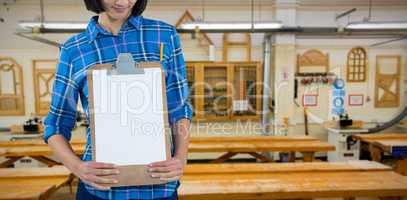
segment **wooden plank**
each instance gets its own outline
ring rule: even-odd
[[[381,133],[379,134],[358,134],[353,136],[353,138],[361,141],[370,143],[372,140],[381,139],[390,139],[390,140],[394,139],[398,139],[407,140],[407,134],[403,133]]]
[[[211,142],[198,142],[198,143],[191,141],[189,145],[189,152],[248,152],[271,151],[276,151],[289,152],[293,151],[304,152],[311,152],[332,151],[336,148],[332,145],[324,142],[312,141],[301,141],[297,142],[279,141],[275,142],[267,141],[253,141],[231,142],[224,142],[220,141],[215,143]]]
[[[67,176],[63,177],[39,178],[27,178],[21,179],[23,178],[13,179],[0,179],[0,187],[2,188],[0,191],[0,199],[42,199],[47,196],[58,188],[66,184],[71,179]]]
[[[407,196],[407,178],[390,171],[391,169],[381,164],[367,161],[359,162],[352,162],[342,163],[289,163],[279,164],[273,163],[253,164],[230,164],[206,165],[202,164],[196,165],[189,165],[186,167],[185,174],[181,179],[182,183],[178,191],[181,199],[284,199],[307,198],[330,197],[344,197],[367,196],[377,197],[392,196]]]
[[[186,175],[212,173],[210,174],[219,173],[225,174],[230,173],[269,173],[292,172],[316,172],[337,171],[335,172],[344,171],[342,172],[351,171],[387,171],[391,170],[391,167],[376,162],[368,161],[348,161],[346,162],[330,162],[332,163],[324,162],[302,163],[240,163],[213,164],[190,164],[185,167],[184,174]]]
[[[4,147],[19,146],[24,146],[41,145],[46,145],[43,141],[39,140],[19,140],[15,141],[0,141],[0,147]]]
[[[306,136],[259,136],[255,135],[257,136],[214,136],[196,137],[192,136],[189,141],[194,143],[199,142],[222,142],[227,141],[232,142],[253,141],[318,141],[318,139],[312,137]]]
[[[69,170],[66,167],[62,166],[53,166],[55,167],[51,167],[47,168],[45,167],[31,168],[6,168],[0,169],[0,179],[9,178],[23,178],[44,177],[51,177],[68,176],[71,174]]]
[[[259,174],[254,175],[242,175],[223,177],[209,174],[205,176],[193,177],[184,176],[181,180],[182,182],[178,192],[182,199],[284,199],[309,198],[336,197],[355,197],[363,196],[369,197],[392,196],[407,196],[407,178],[390,171],[384,171],[382,172],[348,172],[344,173],[332,172],[327,172],[323,174],[317,173],[299,173],[263,175]]]
[[[68,183],[72,179],[71,174],[68,169],[62,166],[46,168],[14,168],[0,169],[0,199],[44,199],[48,197],[51,193],[60,187]]]
[[[24,139],[24,140],[6,141],[0,141],[0,147],[4,147],[21,146],[47,146],[47,144],[41,139]],[[86,140],[85,138],[82,138],[78,139],[73,139],[69,142],[72,144],[79,145],[81,144],[84,145],[86,144]]]
[[[320,142],[315,138],[304,136],[236,136],[232,137],[224,136],[218,136],[216,137],[192,137],[190,141],[189,152],[247,152],[245,153],[267,151],[308,152],[313,152],[330,151],[334,150],[335,147],[325,142]],[[53,154],[52,150],[44,143],[40,140],[33,140],[29,141],[13,141],[0,143],[0,156],[8,156],[12,157],[23,156],[48,156]],[[72,141],[72,147],[77,154],[83,154],[85,149],[85,140],[78,139]]]
[[[377,146],[383,150],[384,151],[390,153],[392,152],[392,148],[395,147],[403,147],[407,148],[407,138],[406,138],[402,140],[401,139],[395,140],[397,139],[386,139],[374,140],[373,144]]]
[[[4,147],[0,147],[0,156],[14,157],[23,156],[48,156],[53,155],[53,151],[50,147],[41,145],[42,146],[24,146]],[[75,153],[79,155],[83,154],[85,150],[85,146],[80,144],[81,145],[75,145],[75,143],[72,147]]]
[[[32,182],[32,185],[30,185],[22,184],[24,185],[8,184],[0,182],[0,187],[2,187],[2,190],[0,190],[0,199],[3,200],[8,200],[25,199],[23,200],[30,199],[44,199],[44,196],[48,196],[51,191],[55,190],[55,186],[51,184],[46,185],[40,184],[36,182]],[[28,181],[25,183],[29,183]]]

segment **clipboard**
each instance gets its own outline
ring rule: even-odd
[[[98,155],[107,145],[101,147],[100,143],[104,144],[100,135],[107,134],[105,130],[95,127],[95,123],[99,123],[98,120],[102,114],[98,114],[95,109],[95,102],[99,100],[94,97],[100,92],[93,89],[100,87],[94,82],[96,77],[95,74],[104,72],[105,77],[115,78],[113,77],[126,77],[145,76],[152,70],[158,71],[161,75],[155,82],[159,82],[161,78],[162,116],[163,130],[162,128],[161,134],[156,135],[157,139],[152,142],[160,141],[157,143],[163,142],[165,146],[165,155],[160,154],[162,160],[166,160],[170,159],[170,127],[168,122],[166,89],[165,82],[165,77],[161,63],[156,62],[134,63],[133,59],[131,54],[120,54],[115,64],[103,64],[95,65],[87,71],[88,90],[90,119],[90,127],[92,143],[92,160],[98,162],[107,162],[98,160],[104,155]],[[113,178],[119,181],[117,184],[103,184],[111,187],[149,185],[166,183],[168,181],[163,181],[156,178],[152,178],[147,171],[147,167],[148,163],[136,164],[119,164],[112,162],[117,165],[121,173],[117,175],[105,176],[108,178]],[[122,148],[123,145],[116,143],[112,144],[113,148],[107,151],[114,151],[115,146]],[[120,135],[114,135],[112,138],[121,137]],[[130,152],[125,156],[129,155],[131,156],[133,152]],[[126,126],[120,127],[122,131]],[[98,84],[103,83],[100,80]],[[160,116],[157,121],[161,120]],[[130,141],[123,141],[128,143]],[[99,146],[101,150],[98,151]],[[120,134],[118,133],[111,133],[114,134]],[[135,140],[130,142],[136,142]],[[120,156],[122,154],[116,154]]]

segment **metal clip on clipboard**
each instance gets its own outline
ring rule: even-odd
[[[144,74],[144,69],[140,67],[140,65],[139,64],[134,62],[132,55],[129,53],[120,53],[115,63],[112,67],[112,70],[109,70],[108,73],[110,75],[118,75],[137,74]]]

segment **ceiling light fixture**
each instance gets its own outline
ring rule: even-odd
[[[370,21],[368,22],[355,22],[349,23],[346,27],[346,29],[351,30],[392,30],[407,29],[407,21],[391,22],[374,22]]]
[[[254,29],[255,30],[275,30],[283,28],[282,23],[278,22],[256,22],[252,24],[253,23],[247,22],[248,23],[242,22],[219,22],[215,23],[207,22],[193,22],[191,23],[185,23],[180,26],[181,29],[188,30],[197,30],[195,29],[204,30],[211,31],[211,30],[215,31],[220,30],[228,30],[245,31]]]
[[[86,29],[87,25],[87,23],[79,22],[42,22],[44,23],[38,22],[33,22],[23,21],[19,23],[19,26],[25,29],[34,29],[38,28],[56,30],[82,30]]]

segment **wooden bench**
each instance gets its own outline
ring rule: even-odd
[[[29,146],[49,146],[41,139],[19,139],[21,140],[5,141],[0,141],[0,148],[3,147],[10,147]],[[86,143],[86,139],[79,138],[81,139],[72,139],[70,142],[71,144],[76,145],[85,145]]]
[[[211,162],[215,163],[219,163],[227,160],[238,154],[248,154],[264,162],[271,162],[273,161],[258,152],[276,151],[281,152],[290,152],[290,161],[294,161],[295,157],[295,152],[299,152],[303,154],[303,160],[307,162],[312,161],[315,153],[335,150],[334,146],[325,142],[322,142],[314,138],[306,136],[221,136],[214,137],[190,137],[189,153],[200,152],[225,152],[225,154]],[[41,140],[36,140],[1,141],[0,142],[0,155],[9,159],[4,162],[0,163],[0,167],[7,167],[25,156],[31,157],[49,166],[55,165],[59,163],[47,157],[53,154],[52,150]],[[82,139],[75,139],[71,141],[74,151],[79,155],[83,154],[85,149],[86,140]]]
[[[359,140],[367,145],[372,159],[374,161],[381,162],[383,157],[383,153],[387,153],[393,156],[397,159],[394,169],[397,173],[407,176],[407,134],[399,133],[400,134],[394,133],[382,133],[380,134],[360,134],[352,136],[354,139]]]
[[[69,171],[69,170],[62,166],[57,166],[49,168],[10,168],[0,169],[0,199],[6,199],[10,200],[15,199],[46,199],[54,192],[59,188],[64,185],[70,182],[73,177]]]
[[[6,147],[7,146],[0,147],[0,156],[6,157],[8,159],[0,164],[0,168],[8,167],[20,159],[26,156],[30,157],[49,166],[53,166],[59,164],[59,163],[47,157],[53,155],[52,149],[46,144],[39,144],[37,145],[17,145],[13,146],[13,145]],[[73,144],[72,147],[76,154],[81,155],[85,152],[85,144]]]
[[[178,191],[181,200],[198,199],[246,200],[253,199],[287,199],[337,197],[352,199],[355,197],[381,197],[381,199],[396,198],[403,196],[407,196],[407,177],[402,176],[392,171],[390,167],[375,162],[367,161],[347,161],[349,162],[335,163],[318,162],[308,163],[268,163],[224,164],[191,164],[186,166],[184,175],[181,179],[181,185]]]
[[[279,152],[289,152],[291,161],[295,160],[295,152],[299,152],[302,153],[304,161],[308,162],[312,161],[315,153],[318,152],[334,151],[335,147],[332,145],[325,142],[322,142],[314,138],[306,136],[232,136],[219,136],[215,137],[190,137],[189,152],[191,153],[202,152],[226,152],[225,154],[212,161],[212,163],[220,163],[229,159],[238,154],[248,154],[264,162],[271,162],[273,161],[258,152],[268,152],[272,151]]]

